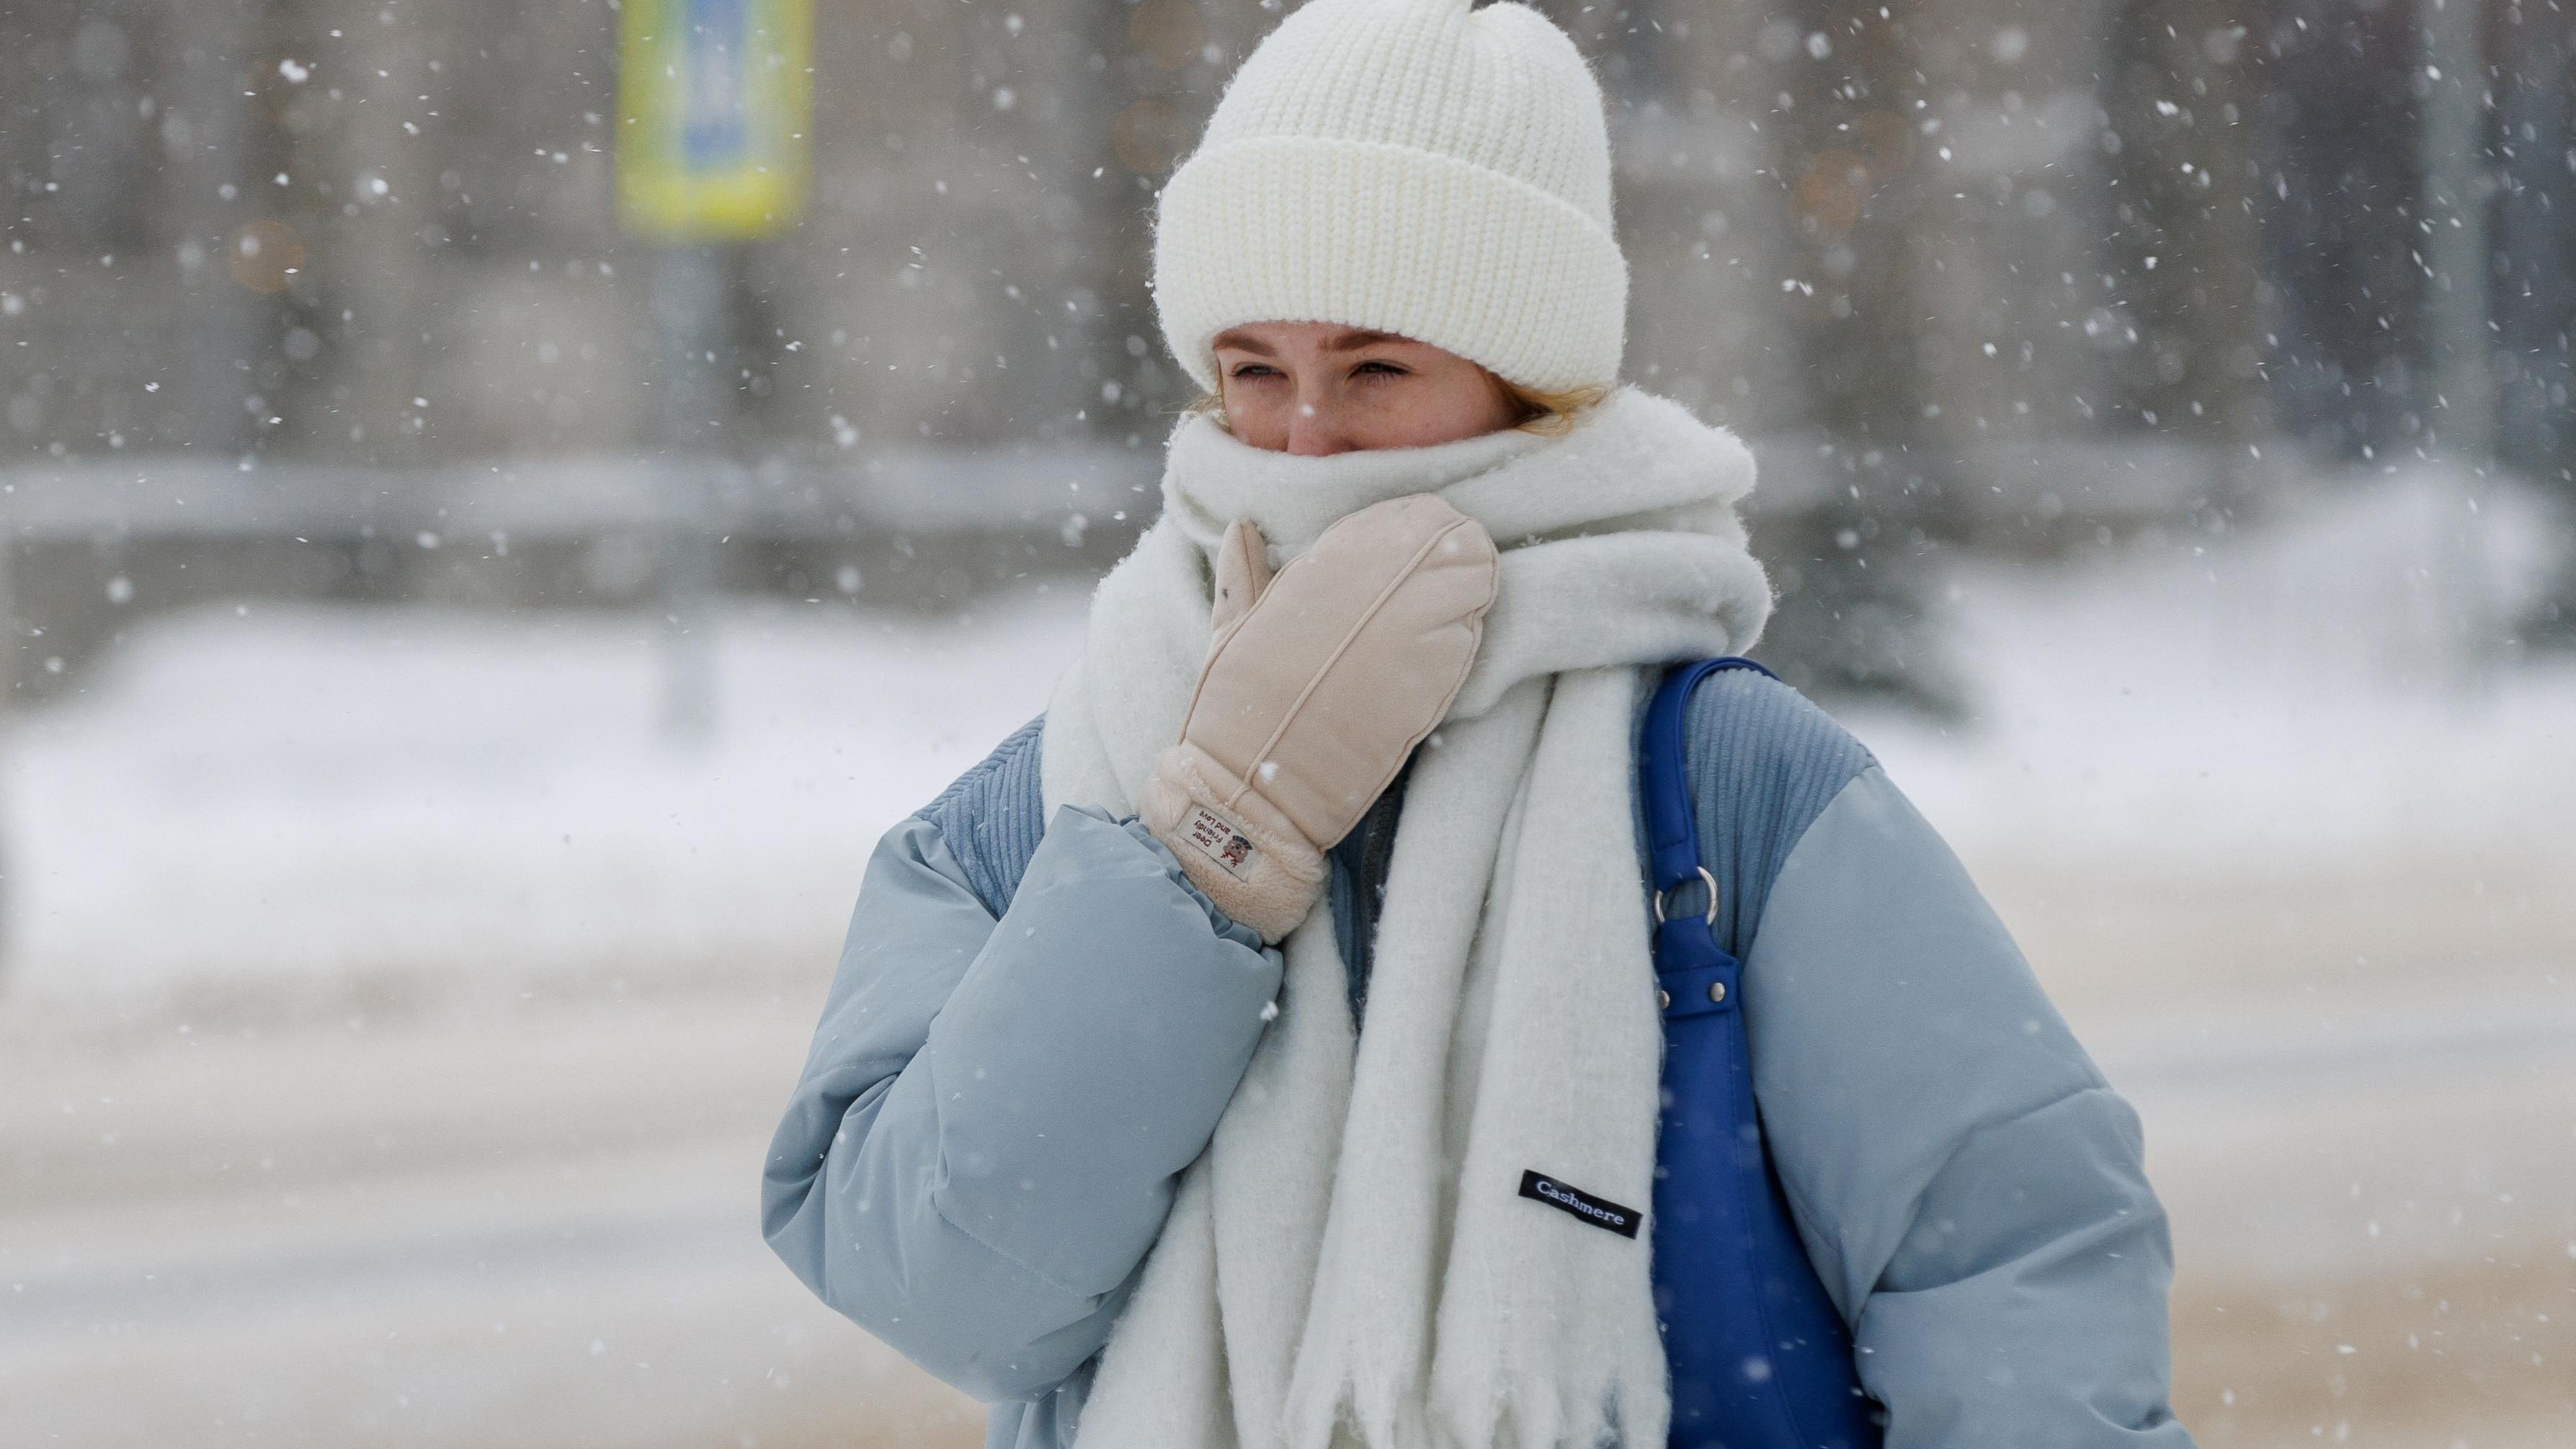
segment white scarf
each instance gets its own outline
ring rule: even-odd
[[[1445,721],[1420,750],[1401,813],[1373,955],[1365,1028],[1356,1040],[1330,911],[1321,908],[1287,938],[1280,1012],[1177,1199],[1106,1351],[1078,1431],[1080,1449],[1548,1449],[1662,1445],[1670,1413],[1644,1233],[1632,1240],[1518,1195],[1525,1169],[1641,1211],[1652,1197],[1661,1037],[1632,804],[1631,731],[1642,666],[1748,648],[1768,614],[1769,591],[1733,511],[1754,480],[1747,449],[1670,402],[1622,389],[1555,440],[1512,430],[1436,447],[1304,458],[1250,448],[1204,416],[1184,420],[1170,442],[1161,516],[1096,592],[1082,656],[1060,683],[1044,730],[1043,796],[1131,813],[1156,754],[1176,739],[1210,640],[1210,560],[1229,522],[1254,519],[1283,563],[1344,515],[1387,498],[1432,491],[1485,524],[1501,548],[1501,582],[1476,663]]]

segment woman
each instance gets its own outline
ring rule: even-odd
[[[1610,229],[1609,159],[1599,91],[1569,39],[1530,9],[1457,0],[1311,0],[1249,58],[1160,202],[1155,288],[1168,345],[1213,398],[1172,436],[1161,517],[1094,599],[1084,651],[1046,713],[884,840],[868,870],[829,1003],[764,1178],[768,1240],[820,1296],[945,1380],[993,1403],[991,1446],[1660,1445],[1672,1416],[1648,1231],[1606,1231],[1580,1207],[1653,1198],[1660,1035],[1632,784],[1638,706],[1662,664],[1749,648],[1770,603],[1733,511],[1753,472],[1735,439],[1617,381],[1627,275]],[[1858,744],[1784,685],[1744,671],[1713,676],[1691,697],[1686,762],[1724,945],[1739,957],[1765,1135],[1799,1227],[1895,1447],[2189,1445],[2166,1406],[2166,1230],[2141,1168],[2138,1126],[2071,1037],[1964,872]],[[1538,1172],[1578,1193],[1524,1193]]]

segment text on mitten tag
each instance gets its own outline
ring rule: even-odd
[[[1203,807],[1195,807],[1187,824],[1186,837],[1191,844],[1236,878],[1244,877],[1255,851],[1253,843],[1231,823]]]

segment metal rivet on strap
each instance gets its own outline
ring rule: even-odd
[[[1726,999],[1727,987],[1723,981],[1712,981],[1709,986],[1708,991],[1709,1000],[1713,1003],[1721,1003]]]
[[[1671,997],[1669,991],[1659,988],[1658,993],[1659,1009],[1669,1009],[1671,1005]]]

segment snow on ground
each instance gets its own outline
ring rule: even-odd
[[[422,992],[459,977],[649,976],[677,971],[772,972],[829,950],[875,838],[1042,707],[1054,669],[1077,635],[1061,596],[1030,595],[945,623],[744,605],[724,613],[714,633],[715,727],[697,743],[662,728],[668,660],[657,626],[631,617],[309,607],[200,612],[146,626],[72,703],[27,719],[5,747],[10,988],[161,1010],[194,992],[308,988],[318,978],[385,977]]]
[[[2356,493],[2296,498],[2266,531],[2230,536],[2157,534],[2060,563],[1967,565],[1949,580],[1950,646],[1972,683],[1975,719],[1952,736],[1904,719],[1855,721],[1915,796],[1973,858],[2067,859],[2180,873],[2329,868],[2400,852],[2447,858],[2576,857],[2576,663],[2561,660],[2517,668],[2467,640],[2526,608],[2542,578],[2542,514],[2512,493],[2470,502],[2450,479],[2422,474],[2364,484]]]
[[[830,947],[873,839],[1041,706],[1076,637],[1077,589],[1006,598],[960,621],[740,604],[714,628],[715,729],[696,744],[660,728],[668,660],[657,624],[617,615],[494,615],[353,606],[208,611],[149,623],[68,704],[27,718],[3,750],[9,990],[151,1013],[352,979],[405,995],[550,978],[799,972]],[[2444,479],[2419,475],[2318,504],[2265,534],[2163,538],[2061,564],[1962,568],[1945,605],[1976,718],[1952,731],[1861,710],[1850,721],[1981,873],[2106,872],[2130,882],[2381,872],[2391,860],[2526,879],[2576,865],[2576,667],[2477,661],[2459,644],[2458,618],[2509,610],[2534,573],[2532,510],[2494,497],[2474,516]]]

